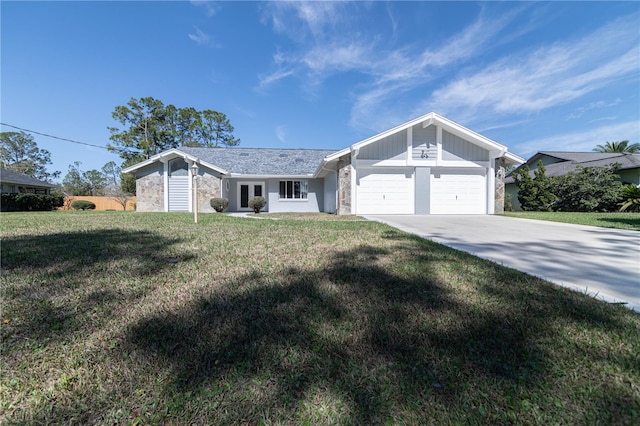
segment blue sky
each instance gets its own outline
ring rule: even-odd
[[[112,110],[130,99],[150,96],[176,106],[218,110],[228,116],[243,147],[306,148],[339,149],[432,110],[503,144],[525,158],[540,150],[589,151],[599,143],[622,140],[640,141],[640,2],[631,2],[283,2],[1,2],[1,122],[103,147],[109,142]],[[66,174],[70,163],[81,160],[83,171],[100,167],[119,156],[107,151],[34,135],[39,147],[51,151],[54,164],[49,168]],[[15,130],[2,125],[2,132]]]

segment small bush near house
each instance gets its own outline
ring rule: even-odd
[[[223,211],[228,207],[229,201],[228,199],[224,198],[213,198],[209,201],[211,206],[215,211],[219,213]]]
[[[512,194],[508,193],[505,193],[504,206],[504,211],[510,212],[514,211],[513,203],[513,199]]]
[[[1,211],[9,212],[14,211],[50,211],[55,210],[64,204],[64,196],[57,194],[47,195],[43,194],[23,193],[6,193],[1,195],[0,203]]]
[[[97,206],[92,202],[85,200],[75,200],[71,205],[71,207],[75,210],[94,210]]]
[[[258,196],[259,197],[254,197],[250,198],[248,202],[248,206],[256,213],[258,213],[265,207],[266,203],[266,201],[264,197]]]
[[[623,187],[621,192],[622,202],[620,210],[622,212],[626,211],[633,212],[640,212],[640,186],[630,184]]]

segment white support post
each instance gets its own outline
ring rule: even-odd
[[[163,194],[164,212],[169,212],[169,172],[168,161],[165,157],[161,157],[160,160],[163,165]]]
[[[407,155],[406,160],[407,158],[407,164],[410,164],[412,160],[413,142],[413,129],[414,128],[410,127],[407,130],[407,139],[406,143],[407,149]]]
[[[194,223],[198,224],[198,199],[197,182],[198,170],[198,166],[194,161],[191,166],[192,173],[193,189],[192,199],[193,203]]]

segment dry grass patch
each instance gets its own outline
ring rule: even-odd
[[[1,424],[79,423],[86,424],[393,424],[437,422],[441,424],[636,424],[640,419],[640,315],[404,233],[378,223],[355,221],[247,220],[221,215],[204,215],[196,226],[188,214],[169,214],[56,212],[29,214],[2,214],[2,329],[0,400]]]

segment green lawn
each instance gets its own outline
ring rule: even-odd
[[[505,212],[506,216],[530,219],[560,222],[568,223],[591,226],[596,226],[610,228],[634,230],[640,230],[640,213],[590,213],[568,212],[520,212]]]
[[[537,424],[638,424],[640,420],[640,314],[586,296],[373,222],[329,220],[252,220],[219,215],[201,215],[197,226],[188,214],[105,212],[53,212],[24,214],[1,213],[1,331],[0,424]]]

